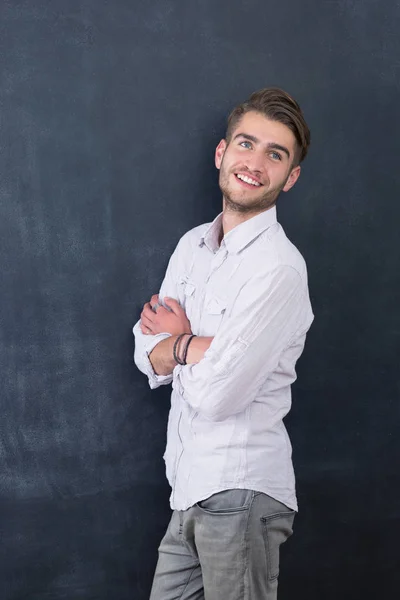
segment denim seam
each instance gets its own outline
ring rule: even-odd
[[[233,515],[248,511],[251,505],[252,504],[242,507],[234,508],[230,509],[210,510],[206,509],[202,507],[197,503],[196,502],[196,507],[198,508],[204,513],[208,515],[222,516],[227,515]]]
[[[198,558],[197,553],[194,552],[193,549],[190,544],[187,540],[184,533],[184,523],[185,515],[192,509],[189,509],[189,511],[180,511],[180,523],[179,536],[181,544],[185,547],[191,557],[193,557],[197,562],[197,566],[193,568],[197,568],[199,565],[200,567],[200,562]]]
[[[189,577],[183,590],[181,595],[180,595],[178,600],[183,598],[183,596],[188,587],[192,577],[195,571],[199,566],[199,563],[197,566],[193,567],[193,568],[190,573]]]
[[[268,523],[282,517],[289,517],[295,514],[295,511],[287,511],[285,512],[275,513],[266,517],[261,517],[261,520],[264,526],[265,535],[263,540],[266,541],[266,551],[267,557],[268,573],[267,575],[269,583],[277,580],[279,576],[279,566],[276,574],[271,574],[272,566],[271,548],[270,541],[270,535],[268,529]]]
[[[202,499],[194,504],[199,510],[205,514],[212,516],[212,515],[219,516],[239,514],[239,513],[249,511],[251,507],[253,501],[254,495],[254,491],[252,491],[252,494],[247,504],[242,506],[223,509],[209,509],[201,506]],[[243,488],[234,488],[231,490],[224,490],[221,492],[216,493],[222,493],[225,491],[233,491],[240,490]],[[203,500],[207,500],[207,498]]]
[[[267,524],[267,520],[265,519],[261,519],[264,525],[265,534],[264,539],[266,543],[267,565],[268,570],[267,573],[267,577],[269,582],[273,582],[277,579],[279,575],[279,570],[277,574],[271,574],[272,568],[271,548]],[[272,520],[274,519],[269,519]]]
[[[249,530],[249,525],[254,499],[256,494],[253,490],[251,500],[248,511],[247,518],[245,534],[244,539],[244,569],[242,583],[242,594],[243,600],[250,600],[249,593]]]

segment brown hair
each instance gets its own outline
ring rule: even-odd
[[[288,93],[278,88],[265,88],[252,94],[247,101],[237,106],[231,113],[228,118],[226,136],[228,144],[234,130],[245,113],[252,111],[257,112],[267,117],[268,119],[282,123],[292,131],[296,139],[298,148],[294,160],[294,164],[299,164],[306,156],[310,142],[310,132],[299,105]]]

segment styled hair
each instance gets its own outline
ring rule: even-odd
[[[303,161],[307,153],[310,143],[310,131],[304,117],[299,105],[288,93],[281,89],[277,88],[265,88],[253,93],[248,100],[234,108],[228,118],[227,125],[226,137],[228,144],[231,139],[232,133],[237,126],[244,114],[251,111],[260,113],[269,119],[273,121],[279,122],[288,127],[294,134],[297,144],[297,149],[294,160],[294,164],[298,164]]]

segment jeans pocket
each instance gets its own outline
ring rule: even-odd
[[[272,581],[277,579],[279,575],[279,562],[280,546],[293,534],[293,523],[295,515],[295,511],[288,511],[260,518],[263,524],[268,574],[268,580]]]
[[[237,513],[248,510],[254,496],[254,492],[250,490],[238,489],[229,489],[212,495],[206,499],[196,503],[197,507],[204,513],[217,515]]]

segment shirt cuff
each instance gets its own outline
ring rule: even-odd
[[[144,369],[149,381],[150,388],[155,389],[161,385],[170,383],[172,380],[172,375],[161,376],[156,374],[150,361],[149,356],[154,347],[163,340],[172,336],[168,333],[160,333],[153,336],[147,336],[146,341],[144,349],[145,351],[142,356],[143,360],[143,365]]]

